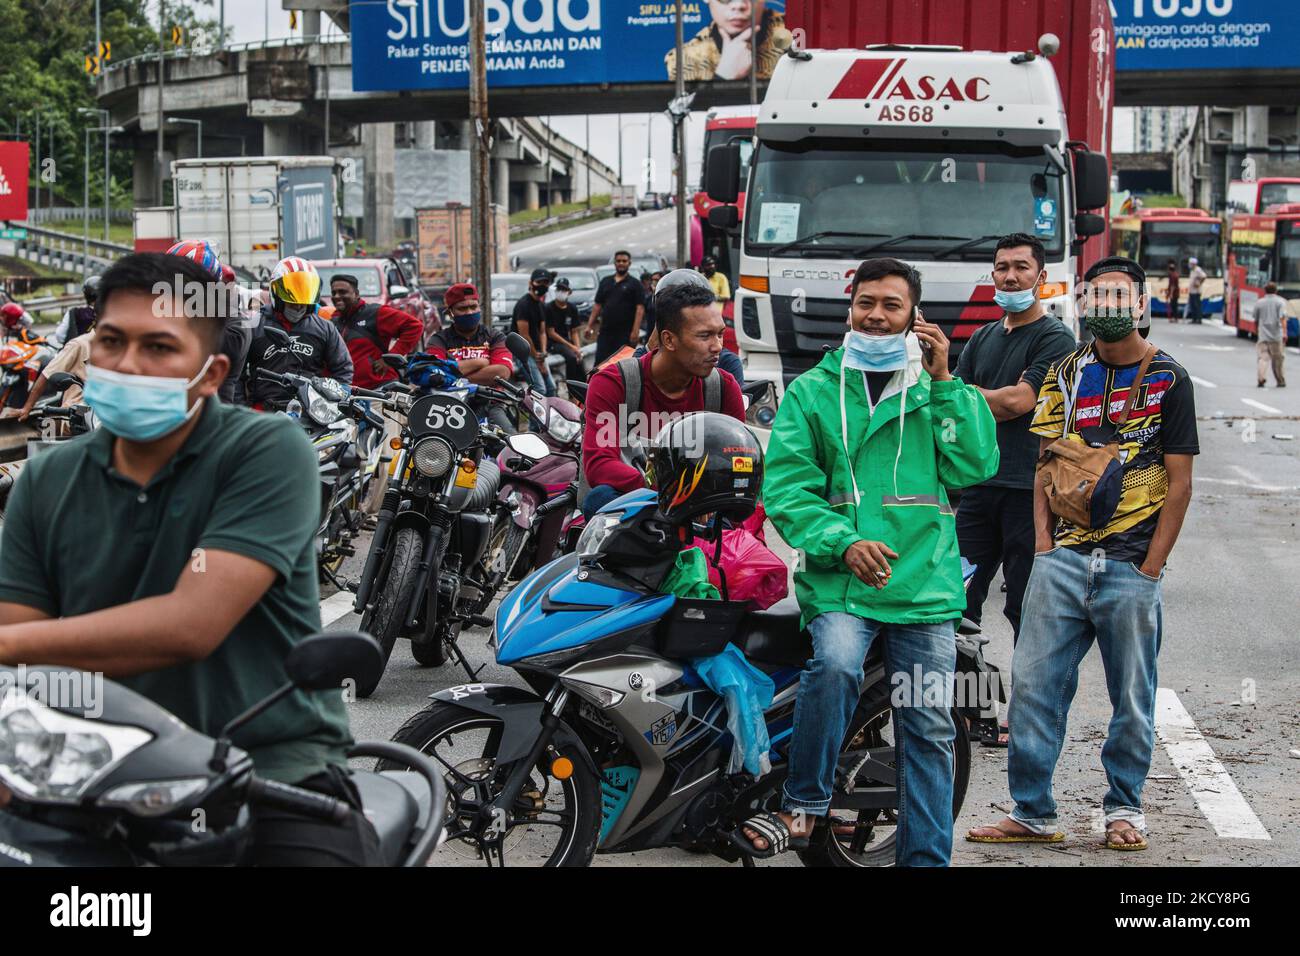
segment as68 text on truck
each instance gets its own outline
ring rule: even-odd
[[[955,46],[906,46],[904,40],[989,36],[974,0],[945,4],[945,20],[908,20],[913,5],[885,0],[859,25],[891,23],[890,45],[834,50],[790,48],[778,62],[758,114],[747,185],[738,183],[743,153],[736,142],[713,147],[705,158],[708,198],[725,205],[745,191],[744,223],[734,205],[709,210],[711,226],[739,231],[740,249],[734,326],[749,378],[770,379],[780,389],[820,360],[824,346],[838,346],[845,332],[851,276],[865,258],[892,256],[916,266],[923,275],[923,313],[953,340],[952,362],[973,331],[1003,314],[994,303],[991,267],[997,239],[1014,231],[1036,236],[1045,247],[1047,279],[1040,293],[1049,311],[1077,331],[1073,294],[1083,270],[1104,253],[1109,185],[1109,125],[1113,84],[1112,29],[1106,0],[1047,0],[1017,28],[1010,12],[1004,19],[1010,52],[982,52]],[[790,3],[788,20],[807,14],[810,45],[819,38],[818,20],[809,2]],[[1041,23],[1059,26],[1060,34],[1024,35]]]

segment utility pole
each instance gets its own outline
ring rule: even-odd
[[[33,223],[39,222],[39,217],[41,193],[40,187],[41,177],[41,158],[40,113],[38,108],[35,114],[35,174],[33,178],[35,189],[35,200],[33,218]]]
[[[751,0],[750,5],[750,44],[751,50],[750,89],[750,105],[757,105],[758,101],[757,89],[758,47],[757,3]]]
[[[469,40],[470,80],[469,84],[470,118],[472,136],[471,161],[471,245],[473,261],[474,279],[482,303],[486,303],[491,315],[491,275],[494,265],[489,260],[491,232],[490,152],[491,131],[489,118],[485,52],[486,38],[485,7],[484,0],[468,0],[470,21]]]
[[[590,144],[590,114],[588,113],[585,118],[585,134],[584,157],[586,176],[586,207],[589,212],[592,206],[591,187],[591,167]]]
[[[678,268],[685,268],[687,261],[689,246],[685,198],[686,158],[686,121],[690,113],[687,108],[684,112],[675,112],[673,116],[676,144],[676,213],[677,239],[676,262]],[[677,0],[675,21],[676,31],[676,96],[679,107],[685,100],[683,11],[682,0]]]
[[[653,183],[652,132],[654,113],[648,113],[646,126],[647,128],[647,147],[645,172],[646,178],[646,194],[654,192]]]
[[[624,180],[623,173],[623,139],[622,134],[623,130],[622,121],[622,114],[618,113],[616,117],[618,124],[618,182],[620,186]]]
[[[159,41],[158,64],[157,101],[156,182],[156,205],[160,206],[164,205],[164,120],[163,101],[165,64],[164,60],[165,24],[165,0],[160,0],[158,37]]]
[[[546,199],[546,217],[549,221],[551,217],[551,199],[552,183],[551,160],[551,138],[552,134],[550,125],[551,117],[547,116],[545,121],[547,145],[546,148],[545,171]]]

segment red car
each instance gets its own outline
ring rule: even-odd
[[[312,260],[321,278],[321,305],[330,305],[330,283],[335,275],[348,274],[357,277],[359,293],[366,302],[389,305],[423,320],[426,334],[441,327],[435,304],[421,291],[413,278],[408,278],[395,260],[389,257],[371,258],[355,258]]]

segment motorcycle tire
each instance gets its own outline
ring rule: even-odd
[[[418,643],[412,642],[411,647],[412,654],[417,663],[424,667],[439,666],[446,662],[448,658],[446,645],[440,638],[427,643]]]
[[[380,644],[385,670],[397,639],[401,634],[404,615],[409,607],[423,545],[420,534],[415,528],[398,528],[393,536],[390,546],[391,550],[386,560],[386,573],[381,576],[379,596],[376,600],[374,610],[363,619],[362,628],[372,634]],[[373,685],[358,685],[356,692],[359,698],[369,698],[382,678],[382,670]]]
[[[520,567],[521,556],[528,542],[529,531],[511,521],[501,553],[505,570],[503,582],[517,581],[526,575],[528,569]]]
[[[796,851],[802,863],[809,867],[873,867],[894,865],[896,832],[891,832],[883,839],[870,841],[865,846],[853,849],[858,836],[837,835],[820,820],[808,848]],[[842,751],[852,748],[860,736],[875,734],[892,719],[888,684],[880,684],[860,701],[846,733]],[[959,816],[969,782],[971,747],[965,721],[954,708],[951,714],[956,730],[953,746],[954,756],[953,820]],[[835,797],[833,793],[830,814],[835,814]],[[881,811],[863,811],[858,814],[860,822],[866,812],[877,813]],[[889,820],[877,822],[888,824]],[[853,811],[842,811],[847,815]]]
[[[546,776],[547,788],[554,784],[564,796],[564,810],[548,811],[569,821],[559,826],[532,826],[525,820],[516,821],[501,836],[503,847],[513,842],[517,853],[505,862],[515,866],[536,862],[549,867],[580,867],[589,865],[594,858],[602,814],[599,782],[591,769],[580,739],[564,720],[559,721],[547,752],[552,760],[565,757],[572,763],[573,771],[564,781]],[[394,735],[393,741],[411,746],[446,766],[459,768],[444,775],[448,785],[447,836],[431,864],[450,863],[457,854],[466,862],[473,862],[480,851],[472,842],[456,834],[477,812],[477,792],[467,792],[466,777],[472,773],[481,781],[491,777],[487,748],[472,747],[476,758],[473,770],[463,762],[455,762],[456,755],[438,752],[437,743],[444,742],[453,747],[457,736],[473,737],[475,729],[500,741],[502,720],[488,714],[472,712],[447,701],[435,701],[410,717]],[[519,846],[532,833],[558,831],[555,850],[542,859],[539,854],[528,858],[526,849]],[[377,771],[407,768],[385,758],[376,764]],[[535,783],[544,770],[536,767],[531,778]],[[467,808],[460,809],[463,794]],[[514,830],[522,831],[517,837],[510,836]],[[506,773],[496,775],[504,781]]]

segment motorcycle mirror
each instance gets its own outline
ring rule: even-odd
[[[76,375],[66,372],[56,372],[47,377],[48,387],[51,392],[60,393],[73,386],[80,386],[84,385],[81,379]]]
[[[296,687],[308,690],[340,689],[349,681],[355,682],[356,686],[373,686],[381,678],[384,665],[382,652],[376,640],[364,632],[337,631],[320,633],[311,636],[296,644],[285,662],[286,673]]]
[[[523,457],[536,461],[546,457],[550,454],[550,448],[542,438],[536,434],[527,433],[509,436],[507,443],[512,450]]]
[[[396,299],[405,298],[411,294],[411,289],[403,285],[393,285],[389,287],[389,294],[391,298]]]
[[[385,353],[382,358],[386,364],[395,369],[401,369],[405,368],[407,364],[407,360],[406,356],[394,353]]]
[[[265,333],[277,346],[285,346],[289,345],[291,341],[289,336],[284,330],[271,325],[267,325],[263,328]]]
[[[506,343],[509,350],[516,360],[521,362],[525,362],[532,357],[532,350],[527,340],[522,336],[515,332],[509,332],[506,338]]]

